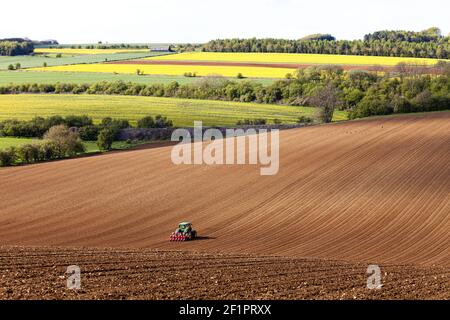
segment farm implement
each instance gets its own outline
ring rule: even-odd
[[[197,237],[197,233],[196,231],[192,229],[192,224],[189,222],[184,222],[180,223],[177,229],[170,235],[169,240],[172,241],[187,241],[195,239]]]

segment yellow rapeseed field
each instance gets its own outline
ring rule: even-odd
[[[282,63],[305,64],[327,64],[350,65],[372,65],[395,66],[400,62],[415,63],[426,65],[432,65],[439,61],[438,59],[411,58],[395,57],[367,56],[337,55],[315,54],[300,54],[278,53],[230,53],[208,52],[188,52],[175,55],[162,56],[145,58],[147,60],[152,60],[165,61],[169,60],[184,61],[205,61],[228,62],[246,62],[269,63]]]
[[[150,50],[148,49],[80,49],[64,48],[58,49],[60,48],[37,48],[33,51],[36,53],[42,53],[55,54],[59,53],[64,54],[82,55],[89,54],[111,54],[119,53],[142,52],[147,52]]]
[[[207,66],[179,65],[166,65],[112,64],[77,64],[73,65],[59,66],[41,68],[35,68],[30,70],[42,71],[77,72],[108,73],[131,74],[136,74],[138,69],[146,75],[177,75],[181,76],[187,73],[196,73],[197,76],[216,75],[221,75],[227,77],[236,77],[240,72],[244,77],[257,78],[284,78],[287,73],[293,73],[296,69],[262,67],[228,66]]]
[[[394,66],[400,62],[407,62],[433,66],[439,59],[423,59],[391,57],[357,56],[333,55],[306,54],[260,53],[225,53],[203,52],[191,52],[179,54],[166,55],[144,58],[144,60],[167,62],[167,64],[139,64],[139,60],[134,62],[137,64],[106,64],[102,63],[92,64],[77,64],[33,69],[40,71],[81,72],[129,74],[136,74],[138,69],[146,75],[158,75],[181,76],[187,73],[196,74],[197,76],[220,75],[227,77],[236,77],[239,73],[248,78],[284,78],[286,74],[295,72],[296,67],[288,68],[277,68],[265,67],[263,63],[298,64],[308,65],[323,64],[374,66],[372,65]],[[171,65],[168,61],[227,62],[234,62],[243,63],[248,62],[261,63],[261,66],[222,66],[188,65]],[[85,49],[61,49],[65,50],[77,50],[107,53],[109,50],[114,51],[114,49],[97,50]],[[119,48],[116,52],[122,52]]]

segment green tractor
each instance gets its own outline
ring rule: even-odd
[[[195,239],[197,236],[197,231],[192,229],[192,223],[188,222],[181,222],[178,227],[170,236],[170,241],[186,241]]]

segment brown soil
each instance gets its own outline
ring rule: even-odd
[[[100,249],[0,247],[0,299],[450,299],[450,269],[440,267],[428,268],[420,268],[407,265],[380,265],[382,289],[367,290],[367,264],[313,259],[271,257],[236,254],[232,255],[222,254],[125,249]],[[66,268],[74,264],[81,268],[81,290],[68,290],[66,286]]]
[[[262,285],[257,277],[275,277],[281,291],[271,293],[266,297],[295,298],[321,297],[321,287],[315,283],[324,279],[329,262],[323,259],[346,260],[344,264],[366,280],[366,275],[354,266],[366,267],[369,262],[392,266],[393,273],[405,274],[412,270],[428,270],[437,280],[442,273],[434,268],[447,268],[442,272],[448,276],[450,235],[450,112],[378,118],[280,131],[280,170],[276,176],[260,176],[259,166],[251,165],[239,166],[173,165],[170,159],[171,147],[165,147],[107,154],[99,156],[0,169],[0,244],[19,246],[97,247],[134,248],[111,252],[112,261],[123,260],[122,269],[143,255],[152,261],[167,260],[166,267],[152,267],[168,279],[161,290],[139,294],[139,277],[145,273],[117,275],[121,285],[128,288],[130,297],[178,297],[167,292],[171,277],[189,272],[180,262],[177,267],[167,267],[180,257],[164,251],[178,250],[189,256],[188,251],[198,251],[189,262],[215,261],[210,273],[227,275],[231,284],[242,272],[249,273],[246,263],[235,256],[230,267],[222,260],[225,253],[251,254],[243,260],[262,259],[261,263],[249,270],[260,275],[244,281],[249,289],[243,295],[250,298],[263,296]],[[8,282],[23,288],[20,281],[27,279],[27,261],[21,274],[4,271],[21,267],[21,261],[36,252],[36,268],[46,261],[53,266],[77,263],[60,249],[6,248],[1,255],[6,259],[1,268]],[[178,243],[167,242],[168,236],[182,220],[191,220],[202,238],[197,241]],[[416,297],[448,297],[448,286],[435,284],[442,289],[425,293],[430,283],[426,271],[412,271],[415,275],[410,283],[423,286]],[[307,277],[304,291],[291,293],[288,282],[304,280],[303,265],[312,259],[317,265],[310,267],[315,273]],[[91,249],[72,253],[101,265],[109,263],[109,255]],[[411,297],[416,291],[393,290],[386,297]],[[238,283],[229,289],[224,297],[238,297]],[[284,278],[284,270],[291,262],[300,266],[289,269],[295,275]],[[337,298],[342,291],[335,288],[322,296]],[[99,292],[89,291],[89,295],[104,297],[102,288],[98,287]],[[198,269],[197,281],[210,279]],[[360,286],[353,282],[345,282],[349,291]],[[217,291],[209,297],[223,297]],[[339,267],[335,277],[342,277]],[[269,255],[273,257],[257,257],[253,255]],[[235,263],[244,269],[231,267]]]
[[[166,249],[194,249],[296,256],[310,256],[358,261],[367,260],[398,263],[443,264],[450,265],[449,241],[450,183],[450,112],[382,118],[289,130],[280,132],[280,170],[276,176],[261,176],[257,165],[213,166],[173,165],[170,158],[171,147],[132,151],[0,170],[0,187],[3,191],[0,221],[0,240],[2,244],[17,245],[127,246]],[[166,242],[169,234],[181,220],[190,220],[206,240],[180,244]]]

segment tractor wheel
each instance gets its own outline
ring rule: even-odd
[[[197,232],[196,231],[192,231],[191,235],[191,239],[195,239],[197,236]]]

